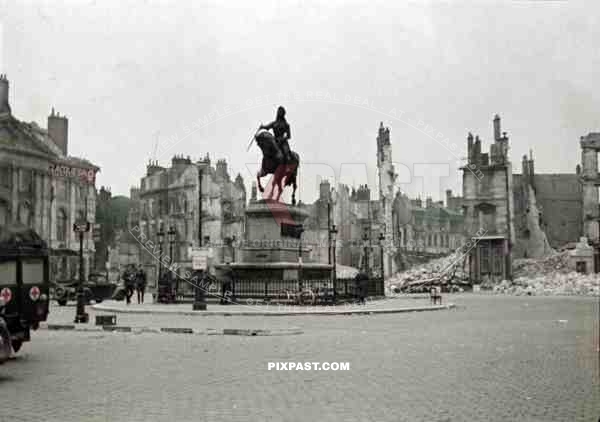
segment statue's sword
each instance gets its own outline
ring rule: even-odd
[[[256,133],[257,135],[260,130],[260,125],[259,127],[255,133],[251,138],[247,148],[247,152],[248,152],[252,144],[255,139]],[[261,125],[262,127],[262,124]]]

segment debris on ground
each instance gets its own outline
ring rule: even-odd
[[[569,266],[569,250],[558,252],[553,252],[548,256],[542,258],[514,259],[513,264],[513,281],[504,280],[498,283],[482,285],[482,289],[488,289],[498,294],[531,295],[600,295],[600,273],[584,274],[575,272]],[[397,291],[409,286],[427,283],[438,278],[446,282],[460,283],[469,280],[463,260],[457,260],[455,255],[436,259],[424,264],[394,275],[385,281],[388,291]]]
[[[398,290],[408,285],[415,284],[426,283],[434,279],[440,279],[447,282],[453,281],[458,283],[467,281],[468,276],[463,268],[463,263],[464,259],[455,255],[451,255],[432,260],[426,263],[396,274],[386,280],[386,287],[390,290]]]
[[[545,258],[535,259],[516,259],[513,263],[513,282],[505,280],[493,287],[494,292],[521,295],[600,295],[600,277],[597,273],[585,274],[574,272],[569,266],[569,251],[563,251],[553,253]]]

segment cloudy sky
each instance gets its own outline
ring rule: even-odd
[[[70,154],[88,158],[102,168],[98,184],[111,186],[114,194],[128,194],[129,186],[138,184],[149,158],[168,165],[173,154],[190,155],[194,160],[209,151],[211,157],[228,159],[232,173],[240,172],[249,184],[260,156],[258,148],[245,149],[258,124],[272,119],[277,105],[285,104],[292,129],[292,148],[302,156],[301,200],[313,201],[319,177],[356,184],[368,182],[376,190],[376,135],[380,120],[391,129],[393,154],[404,190],[411,195],[428,194],[440,199],[443,189],[461,190],[458,166],[465,155],[467,131],[479,134],[488,150],[494,113],[499,113],[511,140],[511,158],[520,172],[520,157],[533,148],[537,172],[572,173],[580,158],[578,137],[600,129],[600,92],[596,86],[600,59],[600,7],[597,2],[563,1],[447,1],[419,2],[381,1],[170,1],[0,1],[0,70],[10,78],[12,111],[20,119],[44,124],[52,106],[70,118]],[[456,150],[447,149],[440,140],[458,145]]]

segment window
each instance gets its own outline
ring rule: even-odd
[[[59,209],[57,215],[57,229],[56,236],[58,241],[62,242],[66,241],[67,235],[67,217],[66,213],[64,209]]]
[[[23,284],[35,284],[44,282],[44,264],[43,260],[39,259],[28,259],[22,261],[22,280]]]
[[[486,245],[485,245],[480,248],[480,266],[481,266],[480,270],[481,274],[487,274],[491,272],[490,263],[490,252],[491,252],[490,248]]]
[[[32,214],[31,209],[29,204],[25,202],[24,202],[19,205],[19,219],[20,223],[28,227],[30,227],[32,222]]]
[[[486,232],[491,233],[496,233],[496,207],[491,204],[483,203],[478,206],[478,212],[480,228],[483,228]]]
[[[0,263],[0,286],[5,285],[12,285],[16,284],[16,261],[5,261]]]
[[[22,192],[31,192],[33,183],[32,172],[31,170],[21,169],[19,172],[20,176],[19,185],[19,190]]]
[[[499,245],[494,248],[494,266],[493,271],[495,275],[497,275],[501,276],[503,272],[503,245]]]
[[[10,187],[11,183],[10,182],[11,175],[10,168],[8,167],[0,167],[0,186],[9,187]]]
[[[0,200],[0,227],[8,224],[8,218],[9,220],[8,213],[8,203],[5,201]]]

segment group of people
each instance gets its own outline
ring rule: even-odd
[[[140,304],[144,302],[144,297],[147,281],[146,273],[140,265],[137,269],[135,265],[131,265],[124,273],[122,277],[124,282],[125,292],[125,296],[127,304],[131,304],[131,299],[134,293],[137,292],[137,303]]]

